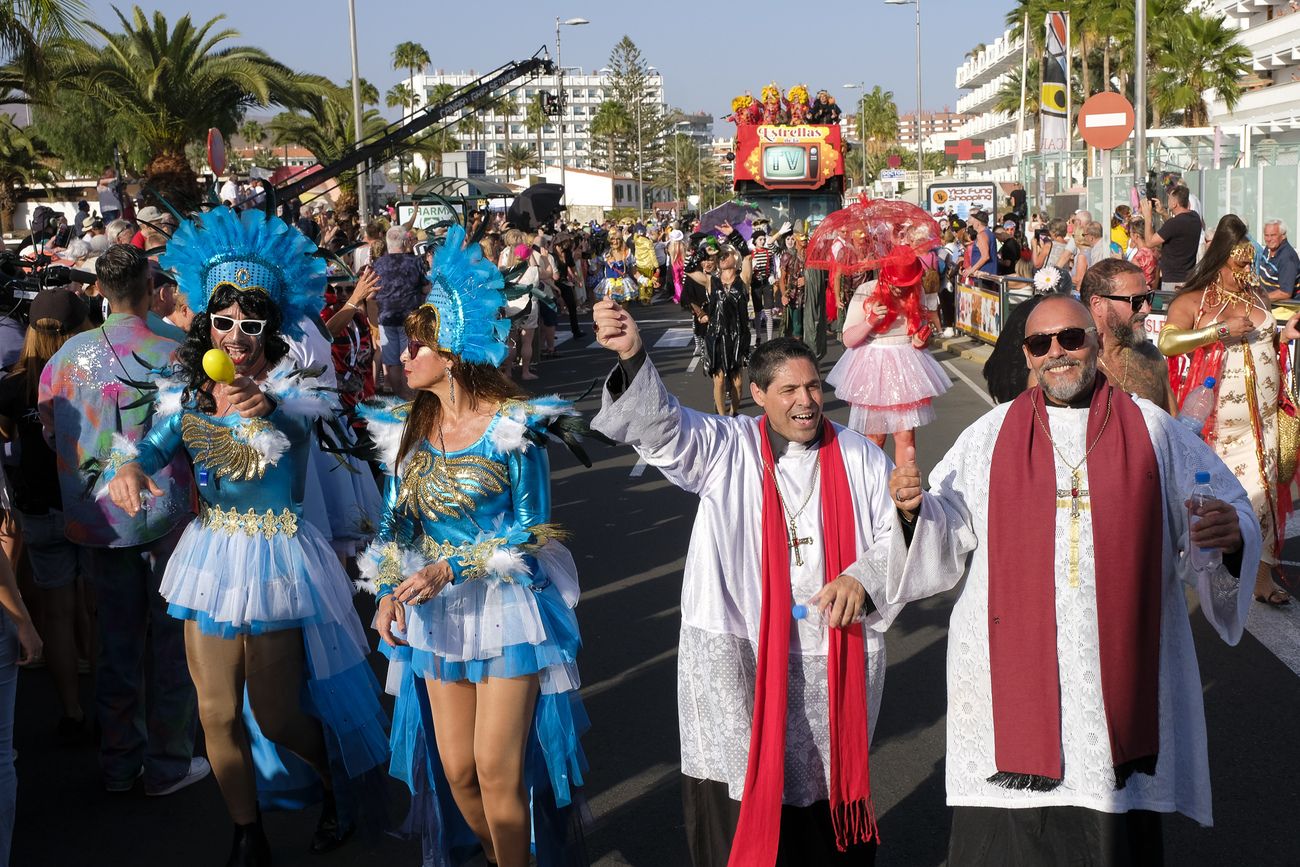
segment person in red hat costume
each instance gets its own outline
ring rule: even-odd
[[[914,429],[935,420],[932,400],[952,387],[950,378],[926,350],[931,330],[925,319],[921,296],[921,282],[924,269],[915,251],[910,246],[896,246],[882,262],[878,278],[864,282],[855,292],[847,307],[843,339],[846,350],[826,379],[838,396],[851,405],[849,427],[865,435],[882,447],[888,434],[894,434],[896,455],[914,444]]]

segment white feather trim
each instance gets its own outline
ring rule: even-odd
[[[521,575],[531,575],[531,571],[518,548],[511,547],[498,547],[490,553],[484,567],[487,574],[500,578],[517,577]]]
[[[401,580],[409,577],[428,565],[427,559],[418,550],[400,547],[394,542],[383,542],[375,539],[357,558],[357,568],[361,579],[354,582],[358,588],[372,594],[377,593],[382,578],[384,584],[391,584],[393,578],[392,574],[382,574],[391,571],[391,562],[395,557]]]
[[[397,458],[404,427],[404,423],[381,423],[370,419],[367,423],[368,429],[378,451],[380,459],[390,471],[396,469]]]
[[[108,483],[115,476],[117,468],[138,458],[138,445],[120,432],[114,432],[111,436],[111,445],[106,468],[97,481],[97,490],[93,496],[98,502],[109,498]]]
[[[182,380],[175,378],[162,378],[156,381],[157,389],[155,401],[155,415],[160,419],[179,413],[182,409],[182,397],[185,385]]]
[[[244,438],[251,447],[260,454],[266,466],[275,466],[290,446],[289,438],[281,431],[271,426],[259,426],[249,434],[245,427]]]
[[[264,392],[276,401],[278,410],[297,417],[314,418],[326,418],[337,414],[336,399],[328,389],[328,385],[322,378],[303,375],[292,357],[286,356],[269,373],[262,387]]]
[[[532,443],[526,436],[528,428],[523,421],[512,416],[505,416],[499,420],[493,430],[491,438],[492,444],[497,451],[504,453],[526,450]]]

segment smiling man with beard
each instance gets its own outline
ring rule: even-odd
[[[701,497],[683,577],[678,683],[684,802],[689,847],[695,867],[731,865],[874,864],[875,828],[867,755],[871,729],[879,712],[885,669],[883,632],[899,608],[868,596],[861,580],[845,573],[888,554],[900,520],[886,488],[890,462],[874,443],[824,418],[822,386],[815,354],[799,339],[779,338],[763,343],[750,357],[751,394],[764,416],[720,417],[685,408],[668,392],[643,347],[636,323],[621,307],[607,299],[596,306],[594,319],[600,343],[620,356],[592,427],[633,447],[675,485]],[[821,610],[830,630],[792,616],[795,603]]]
[[[1154,293],[1148,289],[1142,270],[1136,265],[1124,259],[1104,259],[1089,269],[1080,284],[1080,293],[1101,336],[1101,351],[1097,361],[1100,368],[1115,385],[1131,395],[1143,397],[1174,415],[1175,409],[1167,362],[1156,346],[1146,338],[1144,322],[1151,309]]]
[[[1210,780],[1202,691],[1185,592],[1194,587],[1202,613],[1226,644],[1239,642],[1251,595],[1260,548],[1259,524],[1243,487],[1214,452],[1186,427],[1146,400],[1132,398],[1097,371],[1097,336],[1087,309],[1068,296],[1047,296],[1033,309],[1026,322],[1025,357],[1041,383],[974,422],[933,470],[926,493],[916,466],[902,465],[890,477],[894,500],[915,522],[902,570],[893,556],[885,579],[868,570],[866,586],[872,598],[899,604],[947,591],[965,579],[948,632],[946,789],[953,812],[948,865],[1158,865],[1164,862],[1160,813],[1179,812],[1206,826],[1212,824]],[[1193,547],[1221,552],[1223,558],[1197,568],[1183,550]],[[1212,496],[1192,508],[1192,488],[1205,479]]]

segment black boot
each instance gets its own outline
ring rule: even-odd
[[[332,792],[327,792],[324,798],[321,815],[311,843],[311,851],[316,854],[326,853],[340,847],[346,843],[356,828],[353,824],[343,825],[339,820],[336,802]]]
[[[244,825],[235,825],[232,847],[227,863],[227,867],[271,867],[271,856],[268,842],[265,836],[260,818],[253,823]]]

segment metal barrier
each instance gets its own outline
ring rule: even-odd
[[[1032,279],[1013,275],[992,275],[979,273],[957,281],[955,304],[956,309],[955,326],[959,331],[991,345],[996,342],[1006,315],[1020,302],[1033,295]]]

